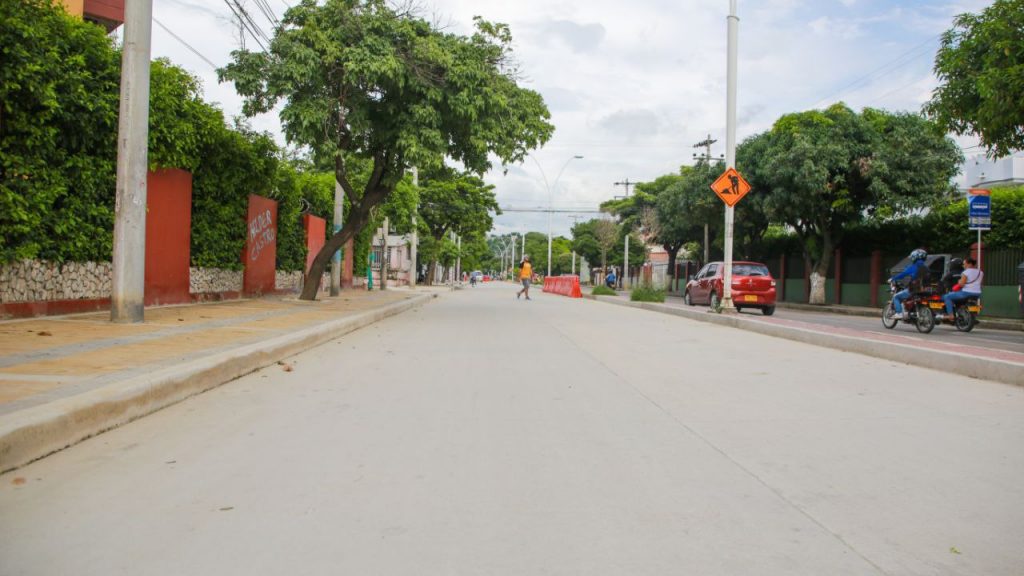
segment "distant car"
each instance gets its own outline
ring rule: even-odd
[[[731,293],[733,304],[738,311],[747,308],[760,309],[764,315],[771,315],[775,312],[776,298],[776,282],[772,277],[766,265],[760,263],[739,261],[732,264],[732,282]],[[686,283],[684,300],[687,305],[704,304],[717,309],[723,297],[724,262],[710,262]]]

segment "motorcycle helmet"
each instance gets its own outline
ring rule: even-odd
[[[960,258],[952,258],[949,263],[949,267],[951,271],[958,271],[962,272],[964,269],[964,261]]]
[[[914,249],[910,254],[910,258],[912,262],[923,261],[927,258],[928,255],[926,251],[922,249]]]

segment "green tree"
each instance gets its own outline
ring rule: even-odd
[[[352,206],[343,230],[333,235],[315,259],[301,298],[314,300],[320,276],[332,253],[369,223],[371,210],[391,193],[410,165],[425,169],[441,166],[445,156],[459,162],[469,171],[481,174],[491,166],[490,154],[507,163],[522,161],[527,151],[545,143],[554,129],[540,94],[517,86],[513,71],[507,66],[512,38],[508,26],[476,19],[477,30],[470,38],[446,33],[408,12],[398,13],[383,0],[304,0],[286,12],[267,53],[234,52],[234,61],[220,71],[220,80],[231,80],[245,100],[244,113],[253,114],[270,111],[280,100],[286,100],[281,111],[282,127],[289,141],[311,148],[317,156],[333,160],[335,176]],[[360,191],[350,181],[347,162],[353,155],[373,162],[369,179]]]
[[[619,238],[619,227],[614,221],[603,219],[592,219],[585,222],[580,222],[573,226],[572,231],[573,236],[572,248],[590,263],[600,262],[602,270],[607,270],[609,252],[617,245]]]
[[[986,248],[1024,248],[1024,187],[1000,187],[991,189],[991,199],[992,225],[991,230],[985,233],[984,241]],[[968,229],[967,222],[967,198],[936,207],[924,217],[922,229],[932,236],[926,244],[931,250],[938,252],[963,252],[973,243],[977,241],[976,232]]]
[[[811,303],[825,303],[825,280],[834,249],[842,239],[844,227],[867,218],[881,220],[905,214],[950,196],[954,191],[950,181],[957,172],[962,156],[956,144],[935,124],[917,115],[866,109],[859,115],[840,103],[825,110],[790,114],[779,119],[767,135],[755,138],[761,153],[750,157],[746,168],[753,179],[751,185],[764,195],[764,206],[769,218],[792,228],[801,239],[805,258],[811,270]]]
[[[977,134],[991,156],[1007,156],[1012,150],[1024,149],[1024,77],[1024,0],[997,0],[979,14],[964,13],[955,18],[953,27],[945,32],[935,59],[934,70],[941,83],[933,92],[933,97],[924,107],[925,113],[948,131],[958,134]]]
[[[440,250],[444,245],[441,240],[447,238],[452,232],[465,238],[484,238],[493,225],[492,213],[501,214],[493,190],[495,186],[486,184],[480,177],[469,173],[458,173],[449,167],[442,167],[421,175],[419,198],[419,228],[422,234],[435,240],[419,251],[425,261],[430,262],[427,278],[428,284],[434,276],[434,263],[439,260]]]

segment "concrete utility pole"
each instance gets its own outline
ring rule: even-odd
[[[412,215],[412,236],[410,244],[410,269],[409,288],[415,288],[417,281],[418,274],[417,257],[418,234],[416,218],[417,214],[415,210]],[[412,167],[413,181],[414,187],[418,188],[418,167]]]
[[[698,157],[695,152],[694,157],[705,160],[708,164],[709,173],[711,169],[710,161],[713,159],[711,155],[711,145],[719,141],[717,139],[713,139],[709,133],[706,139],[693,145],[694,148],[706,147],[706,151],[704,157]],[[703,263],[706,264],[709,259],[709,227],[708,223],[704,223]]]
[[[460,284],[462,279],[461,258],[461,234],[457,238],[457,248],[456,271],[456,276]]]
[[[335,180],[334,204],[333,217],[333,233],[336,234],[342,229],[343,219],[344,192],[339,182]],[[338,296],[340,293],[341,279],[341,251],[339,248],[332,256],[330,296]]]
[[[629,232],[627,229],[625,236],[624,261],[622,280],[623,289],[628,289],[630,277],[629,274]],[[629,198],[629,192],[630,186],[635,186],[636,182],[630,182],[628,178],[627,178],[620,182],[615,182],[614,185],[625,187],[625,198]]]
[[[120,97],[116,178],[116,198],[112,264],[111,321],[119,323],[135,323],[144,321],[146,216],[147,203],[148,125],[152,12],[152,0],[139,0],[126,2]]]
[[[726,168],[735,168],[736,144],[736,111],[738,32],[737,0],[730,0],[730,13],[727,19],[728,25],[727,84],[727,120],[726,143]],[[722,306],[724,312],[731,313],[735,312],[731,294],[733,241],[734,208],[727,205],[725,209],[725,234],[724,238],[725,266],[723,281],[723,297]]]

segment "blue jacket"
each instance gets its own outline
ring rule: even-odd
[[[899,280],[906,277],[917,278],[920,271],[926,267],[925,262],[920,260],[914,262],[899,273],[892,277],[893,280]]]

